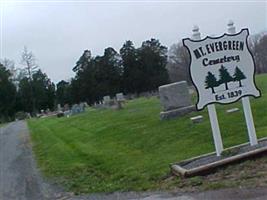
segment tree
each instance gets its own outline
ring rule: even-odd
[[[190,63],[190,56],[188,51],[186,47],[185,48],[181,42],[177,43],[179,44],[173,44],[170,48],[168,52],[168,59],[167,68],[170,79],[171,82],[175,82],[185,80],[190,84],[192,84],[190,77],[189,71]]]
[[[233,77],[229,74],[228,70],[222,65],[220,69],[219,68],[220,76],[219,74],[220,78],[219,82],[220,84],[224,83],[225,85],[225,89],[228,90],[228,83],[231,81],[233,81]]]
[[[151,40],[145,41],[140,48],[135,49],[131,41],[127,41],[120,50],[120,54],[111,47],[105,48],[103,56],[91,57],[89,53],[86,57],[86,53],[90,50],[86,50],[76,63],[75,67],[73,69],[76,73],[75,77],[71,81],[70,87],[72,102],[86,101],[91,104],[102,99],[106,95],[114,96],[117,92],[137,93],[154,90],[158,88],[158,86],[168,83],[168,74],[166,69],[167,57],[167,48],[161,45],[159,41],[152,38]]]
[[[63,80],[61,80],[61,81],[57,83],[56,88],[57,88],[56,91],[56,99],[57,103],[63,105],[72,103],[71,102],[71,98],[70,83]]]
[[[91,53],[89,50],[85,50],[83,54],[76,63],[76,65],[73,69],[76,73],[76,77],[72,79],[69,88],[70,94],[70,98],[72,103],[78,103],[82,101],[87,101],[88,103],[93,102],[93,99],[95,99],[96,86],[97,86],[96,82],[95,73],[96,73],[95,66],[95,60],[92,56],[91,58]]]
[[[85,50],[83,54],[76,63],[75,67],[73,69],[74,72],[76,72],[80,70],[84,69],[88,66],[91,59],[91,51],[87,50]]]
[[[158,87],[165,84],[169,82],[169,80],[168,73],[166,68],[167,60],[167,48],[164,46],[160,44],[159,40],[153,39],[153,38],[150,40],[144,41],[141,46],[138,50],[138,57],[140,65],[140,69],[142,73],[140,74],[140,78],[142,81],[142,85],[140,89],[139,87],[139,91],[149,91],[158,89]]]
[[[37,110],[44,110],[48,108],[51,110],[53,110],[55,106],[55,86],[47,76],[47,75],[40,70],[39,70],[35,73],[34,73],[31,80],[27,77],[25,77],[20,81],[19,86],[19,90],[18,90],[21,101],[22,106],[24,111],[33,113]],[[30,99],[31,101],[30,90],[32,84],[32,88],[33,94],[35,98],[35,107],[33,108]]]
[[[13,71],[15,68],[15,62],[12,60],[5,58],[2,60],[0,60],[0,61],[5,68],[10,71]]]
[[[254,55],[256,63],[256,69],[258,73],[266,73],[267,71],[267,65],[266,67],[267,59],[267,34],[265,35],[264,35],[259,39],[258,43],[256,43],[254,50]]]
[[[137,93],[139,92],[141,87],[142,87],[142,81],[141,76],[142,72],[140,68],[140,65],[138,57],[137,50],[134,46],[132,42],[132,41],[129,40],[124,43],[122,49],[121,47],[120,52],[122,60],[123,70],[123,75],[122,80],[123,78],[123,84],[124,92],[127,93]]]
[[[122,64],[120,55],[112,48],[110,47],[104,50],[104,54],[105,55],[96,57],[94,61],[95,70],[95,76],[97,84],[98,95],[96,96],[100,96],[102,97],[106,95],[114,95],[122,90],[122,79],[123,69],[121,64]]]
[[[15,113],[16,97],[16,88],[15,86],[10,79],[11,75],[11,74],[0,62],[0,112],[1,122],[5,121],[9,121],[13,118]]]
[[[30,89],[29,87],[30,93],[29,92],[30,102],[32,106],[32,112],[35,112],[36,110],[36,105],[35,98],[33,94],[33,89],[32,78],[33,74],[37,71],[38,67],[36,63],[36,61],[35,57],[32,52],[28,51],[27,47],[25,46],[22,53],[21,60],[21,64],[25,65],[24,66],[25,75],[28,77],[29,83]]]
[[[249,47],[253,55],[256,67],[256,73],[266,73],[267,71],[267,67],[265,63],[267,62],[267,32],[263,32],[253,35],[252,34],[249,38]]]
[[[20,107],[20,109],[26,112],[32,113],[33,112],[32,99],[31,94],[32,96],[30,82],[28,77],[25,77],[20,80],[18,88],[18,95]]]
[[[73,102],[77,103],[81,101],[85,101],[91,104],[102,99],[103,96],[108,95],[114,95],[122,90],[122,77],[123,71],[121,57],[113,48],[110,47],[105,49],[103,56],[97,56],[94,58],[90,57],[90,59],[84,59],[83,56],[78,60],[76,65],[80,66],[76,70],[76,74],[75,78],[71,82],[71,94]]]
[[[43,73],[40,69],[35,73],[33,75],[32,80],[33,90],[35,98],[36,104],[36,109],[40,111],[41,109],[45,109],[50,108],[48,109],[53,110],[55,106],[55,86],[47,76],[45,73]]]
[[[25,73],[27,77],[31,80],[33,75],[38,69],[38,65],[36,63],[36,59],[34,55],[30,50],[29,52],[26,46],[25,46],[22,53],[21,58],[21,64],[24,65]]]
[[[218,85],[218,82],[215,76],[215,75],[210,72],[209,71],[206,77],[206,81],[205,79],[206,88],[205,86],[206,89],[211,88],[213,94],[215,93],[214,88],[215,87],[219,86]]]
[[[233,77],[234,81],[239,81],[239,87],[243,87],[242,86],[241,80],[246,79],[246,77],[242,71],[237,67],[235,68],[234,79]]]

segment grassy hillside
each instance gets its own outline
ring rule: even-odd
[[[125,109],[119,111],[90,109],[85,113],[67,118],[57,118],[33,119],[28,121],[34,147],[40,169],[49,177],[54,177],[59,182],[64,184],[67,189],[77,192],[97,192],[123,190],[141,190],[159,188],[162,180],[169,172],[169,163],[177,161],[213,151],[214,149],[210,125],[206,109],[198,113],[193,113],[182,118],[166,121],[159,121],[160,104],[157,98],[142,98],[127,102]],[[224,106],[216,106],[224,144],[227,147],[248,141],[244,117],[240,103]],[[259,138],[267,135],[267,75],[257,76],[257,84],[262,92],[262,98],[251,100],[257,134]],[[199,124],[192,124],[189,117],[200,114],[204,115],[204,122]],[[224,111],[233,107],[241,108],[239,112],[228,114]]]

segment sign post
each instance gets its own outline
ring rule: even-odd
[[[247,96],[242,98],[242,103],[245,116],[246,123],[249,137],[250,145],[252,146],[258,144],[255,128],[254,123],[253,117],[251,109],[249,97]],[[228,25],[228,27],[227,29],[229,34],[236,34],[236,30],[233,21],[230,20],[227,25]]]
[[[217,116],[216,109],[214,104],[211,104],[207,106],[208,110],[208,112],[210,120],[212,131],[215,147],[217,156],[220,156],[222,151],[223,151],[223,145],[220,130],[218,121]],[[201,35],[197,26],[196,25],[193,29],[192,39],[195,40],[201,40]]]
[[[248,29],[243,29],[237,34],[232,20],[228,24],[228,34],[226,33],[218,37],[212,37],[208,36],[201,40],[199,29],[196,25],[193,29],[193,34],[191,39],[189,38],[183,39],[184,46],[189,50],[190,56],[190,76],[197,91],[198,99],[196,106],[196,110],[203,110],[207,105],[217,156],[220,156],[223,149],[223,145],[218,122],[216,111],[214,103],[225,104],[229,104],[242,99],[242,102],[248,130],[249,139],[251,145],[257,145],[257,139],[253,119],[248,95],[249,96],[260,97],[260,92],[256,87],[254,77],[255,73],[255,69],[253,57],[250,51],[249,51],[247,39],[249,35]]]

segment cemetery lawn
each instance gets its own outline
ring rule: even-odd
[[[102,109],[98,110],[90,108],[85,113],[70,117],[58,118],[54,117],[28,120],[34,151],[39,167],[45,176],[61,184],[68,190],[77,193],[124,191],[134,191],[168,189],[175,187],[191,187],[195,185],[204,188],[222,187],[239,185],[242,177],[235,180],[231,179],[227,182],[219,181],[224,179],[227,173],[231,175],[232,168],[227,172],[217,172],[223,176],[214,178],[212,185],[205,177],[196,177],[184,181],[170,175],[169,163],[171,163],[206,153],[214,151],[213,142],[207,109],[197,113],[192,113],[182,118],[161,122],[159,118],[160,106],[159,98],[140,98],[135,100],[128,101],[123,110],[117,111],[109,109]],[[225,106],[218,105],[216,106],[223,139],[224,147],[228,147],[248,141],[245,122],[241,102]],[[267,75],[260,75],[256,77],[257,86],[262,90],[262,97],[257,99],[251,98],[252,109],[258,138],[267,136]],[[204,116],[204,122],[193,125],[189,118],[200,114]],[[226,110],[235,107],[241,108],[238,112],[227,114]],[[235,175],[247,168],[243,166],[241,169],[237,167]],[[263,159],[262,163],[267,167],[267,159]],[[253,169],[253,162],[249,162],[249,168]],[[255,180],[264,175],[260,174]],[[247,177],[243,175],[244,181]]]

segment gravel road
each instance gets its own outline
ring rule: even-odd
[[[37,169],[32,153],[31,146],[29,138],[29,134],[26,122],[22,121],[18,121],[16,122],[10,123],[0,129],[0,200],[44,200],[59,199],[63,196],[59,189],[56,187],[48,184],[43,181]],[[63,195],[67,196],[67,193]]]
[[[1,174],[0,185],[0,199],[6,200],[17,199],[23,200],[34,199],[43,199],[41,191],[41,187],[39,177],[36,171],[29,146],[29,140],[25,123],[21,122],[14,122],[16,123],[11,123],[1,129],[0,134],[0,170]]]
[[[241,188],[227,189],[211,191],[190,193],[166,192],[144,192],[140,193],[136,192],[132,192],[122,193],[118,192],[110,194],[94,194],[83,196],[74,196],[73,194],[64,192],[58,187],[43,180],[36,167],[31,148],[28,129],[26,123],[23,121],[18,121],[8,124],[7,126],[0,128],[0,200],[200,200],[214,200],[212,199],[221,200],[227,199],[232,200],[250,199],[257,200],[263,200],[267,199],[267,188],[259,188],[249,189]]]

